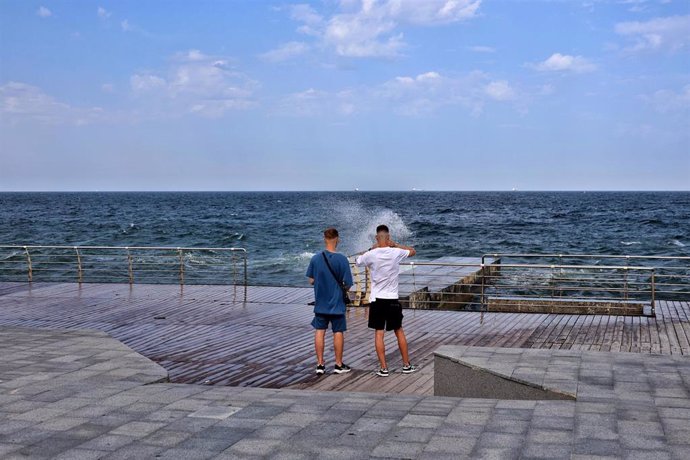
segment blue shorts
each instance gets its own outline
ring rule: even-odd
[[[339,332],[345,332],[347,329],[346,324],[346,320],[345,315],[335,315],[323,314],[315,313],[314,319],[312,320],[311,324],[315,329],[320,330],[327,330],[329,322],[331,323],[331,328],[334,333]]]

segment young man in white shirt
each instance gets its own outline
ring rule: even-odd
[[[414,248],[395,243],[390,237],[389,228],[385,225],[379,225],[376,230],[376,245],[356,259],[357,266],[365,266],[370,270],[372,284],[371,289],[368,327],[375,330],[375,346],[380,366],[376,374],[382,377],[387,377],[389,373],[386,361],[384,337],[385,331],[394,331],[396,336],[403,363],[402,373],[406,374],[414,372],[418,369],[410,363],[406,338],[402,326],[402,308],[398,300],[398,290],[399,266],[404,259],[414,256],[416,252]]]

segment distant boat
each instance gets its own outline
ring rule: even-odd
[[[355,188],[354,191],[358,192],[359,190],[359,188]]]
[[[513,187],[512,190],[514,192],[518,190],[516,187]]]

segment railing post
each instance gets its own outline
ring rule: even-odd
[[[24,246],[25,253],[27,258],[28,268],[28,281],[32,283],[33,276],[32,263],[30,254],[27,246]]]
[[[180,265],[179,280],[181,285],[184,285],[184,256],[183,251],[180,247],[177,248],[180,261]]]
[[[247,260],[247,255],[246,251],[243,252],[244,258],[244,302],[246,303],[248,299],[247,300],[248,279],[248,274],[247,265],[248,267]]]
[[[83,278],[83,272],[80,253],[79,249],[76,245],[74,248],[76,253],[78,266],[78,281],[81,285]]]
[[[481,281],[481,292],[480,297],[481,311],[483,312],[485,308],[485,279],[486,271],[485,266],[483,261],[483,257],[482,256],[481,271],[480,269],[481,277],[480,275]]]
[[[133,260],[129,247],[126,247],[128,262],[128,271],[129,283],[130,285],[134,283],[133,264]]]
[[[627,301],[628,299],[628,268],[627,266],[623,268],[624,270],[624,300]]]
[[[652,269],[651,276],[651,310],[652,316],[656,316],[655,311],[655,273],[654,269]]]

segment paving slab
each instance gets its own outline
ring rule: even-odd
[[[2,327],[0,335],[0,371],[0,458],[123,458],[274,458],[297,459],[336,458],[676,458],[690,458],[690,366],[686,357],[560,350],[532,350],[466,347],[459,358],[480,370],[501,378],[572,394],[572,400],[527,400],[333,392],[226,387],[166,383],[166,371],[105,334],[91,331],[61,331]]]

